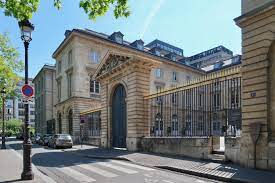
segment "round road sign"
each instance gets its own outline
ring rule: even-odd
[[[33,87],[29,86],[31,85],[26,84],[24,86],[23,84],[21,91],[24,96],[28,97],[32,97],[34,93],[34,91]]]

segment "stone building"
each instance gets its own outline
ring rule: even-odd
[[[120,85],[123,92],[128,87],[134,87],[129,85],[129,81],[134,82],[135,75],[132,73],[135,68],[130,69],[131,67],[127,65],[128,69],[114,77],[110,78],[113,82],[109,81],[106,84],[99,76],[108,71],[114,67],[118,69],[120,64],[125,61],[130,64],[135,63],[137,68],[136,62],[140,62],[141,66],[145,68],[142,72],[146,72],[146,78],[141,82],[146,82],[146,86],[142,86],[139,94],[147,94],[167,88],[179,85],[186,81],[203,75],[204,71],[195,68],[174,60],[170,58],[167,52],[163,56],[163,51],[159,53],[156,47],[149,48],[144,46],[143,40],[137,40],[131,43],[123,40],[123,34],[119,32],[115,32],[110,36],[89,30],[74,29],[71,31],[66,31],[66,38],[59,46],[52,56],[56,59],[56,70],[57,92],[58,100],[56,105],[57,119],[57,131],[69,133],[78,138],[80,132],[79,117],[80,112],[90,109],[101,107],[106,105],[106,97],[104,94],[107,88],[111,88],[121,80]],[[103,143],[107,140],[102,138]],[[133,93],[133,95],[139,96]]]
[[[115,147],[122,147],[132,151],[140,150],[171,154],[184,155],[200,158],[207,158],[214,153],[216,148],[221,146],[221,137],[224,137],[224,152],[225,158],[246,167],[275,170],[275,142],[274,81],[275,25],[275,0],[242,0],[242,15],[235,20],[238,26],[242,28],[242,57],[233,55],[229,50],[222,47],[213,48],[215,53],[221,52],[224,58],[209,62],[198,61],[199,67],[196,63],[188,64],[188,57],[183,56],[183,50],[158,40],[153,41],[145,46],[142,40],[132,42],[124,41],[122,32],[114,32],[111,36],[89,30],[74,29],[65,33],[65,38],[54,53],[53,57],[56,61],[57,101],[55,105],[56,125],[56,132],[72,134],[76,142],[82,137],[88,143],[110,148]],[[203,58],[206,53],[202,53],[199,57]]]
[[[274,75],[275,71],[274,64],[275,46],[275,0],[242,0],[242,15],[234,20],[242,30],[242,84],[242,104],[242,135],[240,141],[237,145],[239,148],[237,152],[239,155],[235,162],[247,167],[255,167],[263,169],[271,169],[275,170],[275,144],[274,140],[275,135],[274,104],[275,106],[274,93],[275,79]]]
[[[56,114],[54,104],[56,104],[56,91],[55,70],[55,66],[48,65],[44,65],[40,71],[38,73],[33,80],[35,87],[35,104],[36,102],[35,111],[36,111],[35,116],[36,125],[35,125],[37,134],[38,133],[42,133],[43,134],[50,133],[54,133],[55,131],[55,124]]]

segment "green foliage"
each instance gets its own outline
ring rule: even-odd
[[[113,13],[114,13],[115,18],[124,17],[128,17],[130,14],[130,12],[128,4],[128,0],[80,0],[79,5],[79,7],[83,8],[83,9],[90,19],[95,20],[98,16],[102,16],[103,15],[109,10],[110,6],[114,7]],[[33,13],[35,13],[38,9],[39,3],[40,5],[40,0],[0,0],[0,9],[3,9],[6,16],[11,16],[17,19],[18,20],[28,20],[32,18]],[[54,6],[59,10],[62,6],[62,0],[53,0]]]
[[[16,86],[20,79],[19,75],[18,77],[18,72],[21,72],[23,69],[23,62],[18,59],[19,55],[18,51],[12,46],[8,37],[7,34],[0,34],[0,91],[5,91],[6,93],[6,97],[10,97],[15,95],[15,90]],[[1,96],[0,102],[0,106],[1,108],[2,101],[2,97]]]
[[[16,119],[12,119],[8,121],[5,121],[5,132],[7,135],[8,136],[15,135],[20,132],[22,131],[22,124],[23,124],[20,120]],[[0,129],[1,129],[0,131],[2,131],[2,120],[0,124]]]

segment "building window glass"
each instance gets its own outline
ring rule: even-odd
[[[187,82],[188,81],[192,80],[191,79],[191,78],[188,74],[186,77]]]
[[[172,81],[177,81],[177,74],[178,73],[174,72],[172,74]]]
[[[159,67],[158,69],[157,67],[156,72],[155,74],[157,78],[161,78],[163,75],[163,73],[161,69]]]
[[[69,66],[72,65],[72,50],[70,50],[68,54],[68,64]]]
[[[62,60],[61,60],[57,62],[57,66],[58,72],[59,74],[61,72],[62,62]]]
[[[99,59],[100,61],[99,57],[100,59],[99,53],[93,50],[91,50],[90,53],[90,55],[89,55],[91,63],[95,64],[99,63]]]
[[[68,97],[71,97],[72,95],[72,74],[68,74]]]
[[[90,92],[95,94],[99,94],[100,92],[100,83],[97,81],[90,79]]]
[[[161,56],[160,53],[160,51],[156,50],[155,52],[157,56]]]
[[[60,103],[61,97],[61,82],[59,80],[57,84],[58,94],[58,100]]]

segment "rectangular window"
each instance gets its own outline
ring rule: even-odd
[[[68,53],[68,66],[71,66],[72,64],[72,51],[71,49]]]
[[[177,74],[178,73],[174,72],[172,74],[172,81],[177,81]]]
[[[159,68],[157,68],[155,74],[157,78],[162,78],[162,76],[163,74],[161,69]]]
[[[67,78],[68,76],[68,97],[71,97],[72,95],[72,74],[68,74]]]
[[[61,98],[61,82],[59,80],[57,84],[58,94],[58,102],[60,102]]]
[[[90,92],[95,94],[99,94],[100,92],[100,83],[98,81],[92,80],[90,82]]]
[[[99,53],[93,50],[91,50],[90,53],[90,55],[89,55],[91,63],[95,64],[99,63],[100,57],[99,58]]]
[[[188,74],[186,77],[187,82],[188,81],[192,80],[191,79],[191,78]]]
[[[61,60],[57,62],[57,68],[58,66],[57,70],[58,68],[58,73],[62,72],[61,71],[62,60]]]

